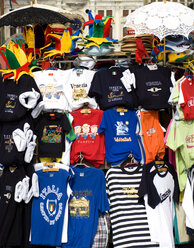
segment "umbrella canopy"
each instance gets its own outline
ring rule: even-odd
[[[44,25],[45,24],[60,23],[64,24],[68,22],[72,23],[74,21],[75,17],[75,15],[71,14],[71,12],[62,10],[58,8],[55,8],[51,6],[38,4],[33,4],[35,5],[29,6],[29,5],[24,7],[18,8],[1,16],[0,21],[0,27],[2,26],[6,26],[10,25],[15,27],[28,25],[29,24],[40,24]],[[76,18],[78,18],[78,16],[76,16]]]
[[[194,30],[194,11],[190,8],[176,2],[154,2],[144,6],[137,9],[132,13],[128,15],[124,27],[129,27],[134,29],[136,35],[143,34],[153,34],[159,38],[161,41],[165,36],[170,35],[182,35],[188,37],[189,33]]]

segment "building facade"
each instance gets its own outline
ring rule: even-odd
[[[69,10],[74,13],[81,15],[87,22],[88,17],[85,11],[87,9],[92,10],[93,15],[100,14],[104,16],[111,15],[114,17],[115,22],[112,24],[111,37],[116,39],[121,40],[126,33],[126,29],[123,27],[125,22],[126,16],[132,12],[136,9],[146,4],[153,2],[158,0],[99,0],[38,0],[37,2],[40,4],[45,4],[56,7]],[[9,27],[1,28],[1,45],[3,39],[5,40],[9,38],[12,34],[16,32],[20,32],[21,30],[20,28],[14,29]],[[10,0],[1,0],[1,15],[10,11]],[[12,8],[15,9],[22,6],[29,5],[32,0],[17,0],[18,5],[12,3]],[[192,0],[170,0],[172,1],[176,1],[188,6],[194,1]],[[36,0],[32,1],[35,2]]]

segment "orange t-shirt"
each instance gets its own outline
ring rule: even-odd
[[[157,155],[162,160],[165,154],[164,134],[164,133],[161,126],[159,122],[159,118],[158,111],[152,110],[150,111],[140,111],[140,118],[142,134],[142,138],[146,157],[146,164],[151,162],[155,160]]]

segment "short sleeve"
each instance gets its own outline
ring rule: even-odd
[[[140,200],[138,201],[142,202],[142,199],[146,194],[148,198],[148,205],[154,209],[160,202],[160,198],[157,191],[155,186],[154,185],[153,180],[156,173],[155,170],[151,172],[150,171],[151,167],[152,169],[152,164],[146,164],[148,165],[144,165],[143,171],[142,178],[139,189],[139,192],[138,192]]]
[[[101,178],[100,191],[100,196],[98,200],[98,209],[101,214],[104,215],[106,211],[108,211],[110,208],[108,200],[108,198],[106,190],[106,185],[105,176],[102,170],[101,172],[101,176],[100,174]]]
[[[104,111],[100,125],[98,129],[98,133],[101,133],[105,131],[106,127],[106,114]]]
[[[89,97],[96,97],[100,98],[102,94],[101,84],[99,72],[96,72],[91,83],[91,84],[88,94]]]
[[[66,115],[67,114],[64,114],[63,119],[63,124],[64,130],[67,134],[68,133],[72,130],[72,128],[68,119]]]

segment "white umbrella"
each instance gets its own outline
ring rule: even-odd
[[[144,34],[152,34],[156,36],[161,40],[166,36],[171,35],[182,35],[188,37],[190,32],[194,31],[194,10],[179,3],[175,2],[167,2],[164,0],[164,2],[154,2],[150,4],[144,6],[137,9],[132,13],[128,15],[124,27],[129,27],[135,30],[135,35]],[[165,38],[164,41],[165,44]]]

